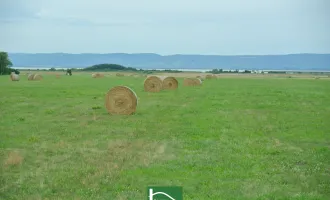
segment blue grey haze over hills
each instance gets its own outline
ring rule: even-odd
[[[128,67],[147,69],[236,69],[259,70],[323,70],[330,71],[330,54],[298,54],[276,55],[235,55],[231,56],[211,55],[168,55],[164,56],[152,53],[138,53],[134,54],[118,53],[101,54],[87,53],[78,54],[62,53],[8,53],[14,67],[35,68],[48,68],[52,67],[59,68],[83,68],[98,64],[110,63],[113,64],[119,64]]]

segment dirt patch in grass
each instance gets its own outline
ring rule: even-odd
[[[122,166],[129,165],[127,166],[136,165],[142,165],[147,166],[155,161],[155,160],[166,159],[167,155],[164,155],[166,150],[166,145],[161,143],[155,142],[148,142],[141,140],[132,141],[124,140],[117,140],[109,142],[108,147],[108,159],[110,160],[117,161],[118,164]]]
[[[22,155],[18,152],[16,151],[12,151],[10,152],[9,152],[7,157],[4,163],[5,166],[14,166],[21,165],[24,159]]]
[[[174,157],[168,145],[162,142],[154,142],[142,140],[135,140],[117,139],[109,141],[105,150],[93,150],[89,149],[86,153],[86,161],[89,166],[94,166],[95,170],[87,175],[81,182],[82,184],[87,185],[91,187],[97,187],[98,180],[106,180],[112,182],[119,178],[121,172],[139,167],[148,167],[153,164],[171,159],[175,158]],[[94,152],[94,155],[91,155],[90,152]]]

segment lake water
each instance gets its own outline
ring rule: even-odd
[[[198,72],[205,72],[213,70],[211,69],[159,69],[141,68],[144,70],[162,70],[160,71],[167,70],[177,70],[181,71]],[[279,71],[296,72],[324,72],[329,73],[330,71],[330,70],[286,70],[282,69],[284,70],[251,70],[254,71],[266,71],[264,72],[271,71]],[[24,67],[12,67],[15,69],[23,69],[38,70],[36,69],[43,70],[48,70],[51,68],[49,67],[30,67],[32,68]],[[65,70],[69,68],[55,68],[58,70],[64,69]],[[223,69],[224,71],[228,71],[230,69]],[[84,69],[82,68],[74,68],[77,69]],[[137,68],[138,70],[140,69],[138,68]]]
[[[143,68],[143,70],[174,70],[196,72],[203,72],[210,71],[213,69],[151,69]],[[32,68],[24,67],[12,67],[15,69],[20,69],[27,70],[25,69],[35,70],[39,69],[40,70],[48,70],[51,68],[49,67],[30,67]],[[58,70],[64,69],[65,70],[69,68],[54,68]],[[74,68],[77,69],[84,69],[82,68]],[[138,70],[140,69],[138,68],[137,68]]]

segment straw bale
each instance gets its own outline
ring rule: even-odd
[[[185,78],[184,81],[183,85],[186,86],[195,86],[202,85],[202,83],[201,79],[197,78]]]
[[[205,78],[206,77],[201,76],[197,76],[195,77],[203,81]]]
[[[138,105],[138,101],[136,93],[131,89],[129,87],[123,86],[115,86],[108,91],[106,95],[105,102],[105,106],[107,111],[111,114],[128,115],[135,113],[137,105]]]
[[[178,82],[176,78],[172,77],[163,77],[163,89],[168,90],[174,90],[178,88]]]
[[[42,80],[43,78],[40,74],[36,74],[33,76],[33,80]]]
[[[10,79],[13,81],[19,81],[20,80],[19,75],[18,75],[13,72],[10,74]]]
[[[212,79],[217,78],[217,76],[213,74],[208,74],[204,77],[207,79]]]
[[[145,79],[144,84],[144,90],[148,92],[160,92],[163,88],[163,81],[164,77],[158,76],[149,76]]]
[[[28,80],[33,80],[35,74],[31,73],[33,74],[28,74]]]
[[[92,76],[92,78],[100,78],[104,77],[104,75],[100,73],[93,73]]]

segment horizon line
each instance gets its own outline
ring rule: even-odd
[[[93,54],[98,55],[117,54],[135,55],[138,54],[151,54],[161,56],[276,56],[295,55],[330,55],[330,53],[296,53],[278,54],[164,54],[143,52],[139,53],[125,53],[121,52],[111,53],[76,53],[56,52],[48,52],[44,53],[40,52],[33,53],[15,52],[6,52],[9,54],[67,54],[76,55]]]

